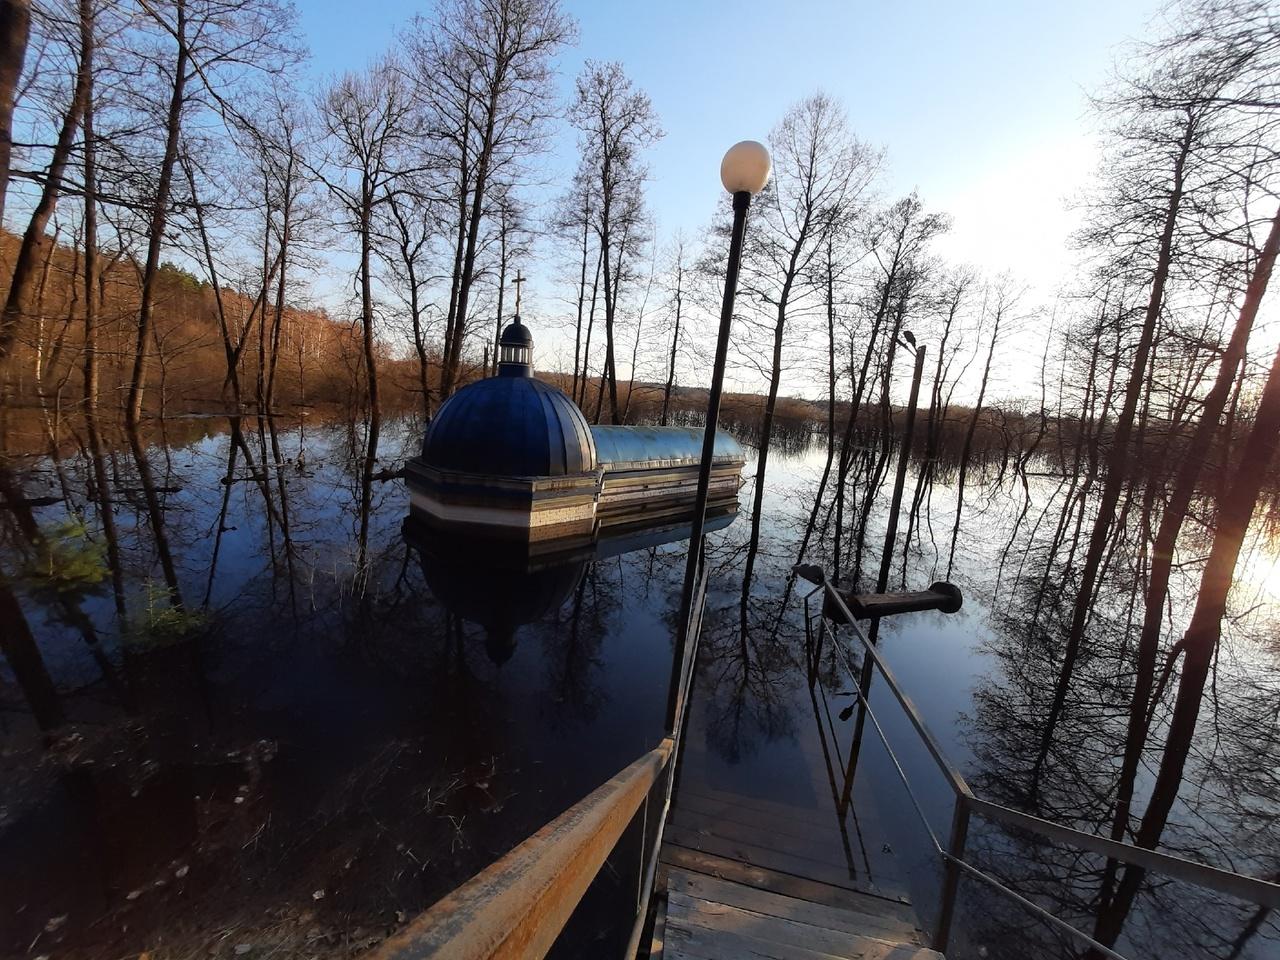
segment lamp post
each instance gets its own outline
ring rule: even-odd
[[[771,161],[767,148],[757,141],[746,140],[736,144],[726,152],[721,165],[721,180],[726,190],[732,195],[733,221],[720,320],[708,405],[690,539],[677,626],[677,635],[672,665],[667,714],[667,731],[674,733],[682,670],[693,613],[693,602],[703,549],[705,517],[728,345],[747,214],[752,196],[760,192],[768,182],[771,169]]]

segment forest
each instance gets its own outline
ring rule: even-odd
[[[538,375],[569,393],[593,423],[702,425],[728,242],[730,197],[710,197],[700,236],[664,235],[647,199],[649,153],[664,135],[661,116],[621,62],[590,59],[575,78],[559,72],[579,28],[557,0],[438,0],[399,27],[393,45],[365,67],[312,85],[296,11],[284,0],[0,0],[0,492],[7,565],[56,552],[56,538],[32,511],[22,470],[44,457],[84,542],[99,550],[116,629],[166,612],[203,631],[214,574],[203,599],[170,540],[168,431],[191,417],[231,418],[216,543],[227,531],[233,481],[261,491],[272,567],[295,564],[277,423],[303,416],[346,429],[339,454],[360,510],[343,598],[377,595],[376,491],[404,465],[398,423],[420,430],[459,387],[497,371],[497,335],[520,307],[538,340]],[[1082,217],[1056,290],[942,257],[937,248],[953,221],[915,191],[895,196],[884,187],[894,154],[860,135],[852,106],[816,90],[771,121],[772,178],[750,208],[721,422],[750,447],[755,468],[743,495],[744,539],[716,569],[741,577],[732,605],[742,631],[720,653],[743,660],[743,690],[765,655],[747,642],[748,621],[759,609],[757,560],[826,562],[836,583],[905,585],[909,575],[958,578],[996,496],[1009,506],[990,603],[1011,646],[998,657],[1027,686],[1022,720],[991,699],[977,709],[1019,743],[987,745],[1005,798],[1050,816],[1063,795],[1088,796],[1091,830],[1154,849],[1167,842],[1203,737],[1220,735],[1216,680],[1223,648],[1256,611],[1239,572],[1280,515],[1280,325],[1268,287],[1280,245],[1280,12],[1264,0],[1176,0],[1146,37],[1117,52],[1113,79],[1089,95],[1102,157],[1085,193],[1067,199]],[[0,570],[5,657],[23,689],[50,691],[26,580]],[[1091,870],[1081,911],[1100,943],[1117,944],[1147,876],[1110,861]],[[1257,735],[1247,790],[1256,820],[1275,822],[1275,674],[1265,672],[1255,704],[1271,726]],[[910,462],[903,523],[880,560],[869,545],[897,457]],[[96,646],[105,630],[59,587],[54,618]],[[578,151],[572,176],[548,189],[542,160],[566,134]],[[796,491],[772,462],[812,448],[816,469]],[[1261,826],[1246,857],[1274,858],[1280,836]],[[36,717],[46,730],[66,722],[60,707]],[[786,488],[785,517],[770,516],[770,498]],[[906,410],[913,373],[920,378],[917,409]],[[1080,759],[1081,728],[1097,749]]]

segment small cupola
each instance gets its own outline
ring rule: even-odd
[[[517,313],[502,334],[500,340],[500,347],[498,377],[533,377],[532,357],[533,339],[528,327],[523,325]]]

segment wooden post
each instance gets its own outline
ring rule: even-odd
[[[947,949],[958,891],[960,869],[952,859],[963,859],[966,847],[969,818],[968,798],[962,794],[957,794],[948,851],[949,857],[944,864],[944,878],[939,919],[933,942],[933,949],[943,954]]]
[[[922,345],[916,348],[912,385],[906,411],[906,421],[898,461],[876,591],[880,593],[886,592],[889,573],[894,553],[899,514],[905,483],[906,473],[913,441],[916,411],[926,352],[926,348]],[[878,636],[879,617],[872,621],[869,639],[874,644]]]

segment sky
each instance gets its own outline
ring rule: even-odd
[[[564,2],[580,26],[580,42],[560,60],[560,83],[565,101],[586,59],[620,60],[635,84],[649,94],[667,135],[648,155],[651,177],[646,194],[662,240],[680,230],[697,237],[714,214],[720,194],[719,163],[725,149],[739,139],[764,139],[788,106],[819,89],[843,101],[858,137],[888,151],[880,186],[887,198],[917,189],[930,208],[952,214],[955,226],[935,247],[949,261],[973,264],[992,274],[1008,270],[1040,298],[1049,298],[1073,262],[1066,242],[1078,216],[1069,206],[1098,164],[1088,94],[1105,83],[1124,42],[1147,34],[1162,5],[1152,0],[1074,0],[1070,3],[910,0],[866,2],[736,0],[732,2]],[[369,0],[358,8],[332,0],[298,0],[302,33],[311,47],[313,80],[364,66],[389,46],[398,28],[426,6],[403,0]],[[543,163],[548,180],[563,183],[576,165],[574,133],[566,128]],[[535,272],[535,297],[548,297],[545,286]]]

